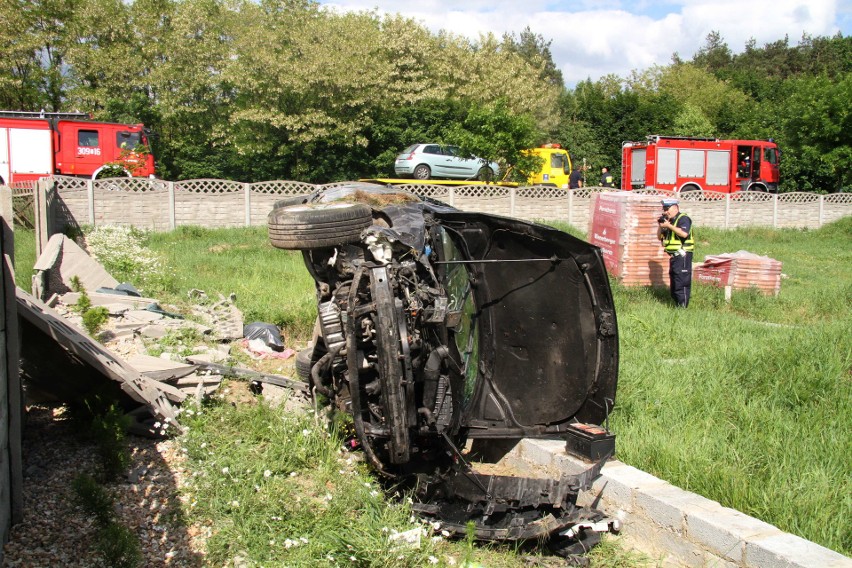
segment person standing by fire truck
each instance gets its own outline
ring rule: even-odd
[[[687,308],[691,291],[692,269],[692,263],[694,248],[693,225],[690,217],[679,211],[679,203],[677,199],[662,199],[663,214],[658,218],[658,229],[657,236],[669,257],[669,267],[670,293],[677,306]]]

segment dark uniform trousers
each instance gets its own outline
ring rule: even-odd
[[[684,308],[688,307],[691,290],[692,270],[692,266],[693,252],[686,252],[685,256],[671,255],[669,260],[670,268],[669,266],[670,289],[671,296],[677,305]]]

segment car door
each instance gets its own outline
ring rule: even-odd
[[[447,162],[448,173],[448,177],[460,178],[464,179],[471,178],[475,178],[481,165],[480,159],[464,155],[458,146],[446,146],[442,149],[449,158]]]

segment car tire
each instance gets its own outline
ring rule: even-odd
[[[321,248],[327,248],[359,241],[361,232],[372,224],[372,209],[365,204],[337,202],[337,203],[289,206],[273,209],[268,218],[268,231],[271,244],[277,248],[288,250],[307,250]]]
[[[495,176],[494,172],[491,168],[487,166],[483,166],[478,172],[477,176],[477,180],[482,181],[493,181]]]
[[[413,175],[414,179],[425,180],[430,179],[431,175],[431,170],[429,166],[425,164],[420,164],[414,168]]]

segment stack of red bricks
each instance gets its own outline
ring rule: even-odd
[[[694,279],[698,281],[721,287],[730,286],[734,289],[747,289],[754,288],[767,295],[777,295],[780,291],[782,263],[777,260],[745,251],[741,251],[734,253],[726,253],[718,255],[707,255],[703,264],[697,265],[694,269]]]
[[[662,214],[661,197],[621,192],[605,192],[592,195],[588,241],[601,248],[608,272],[625,285],[641,285],[668,286],[668,258],[657,238],[658,218]]]

